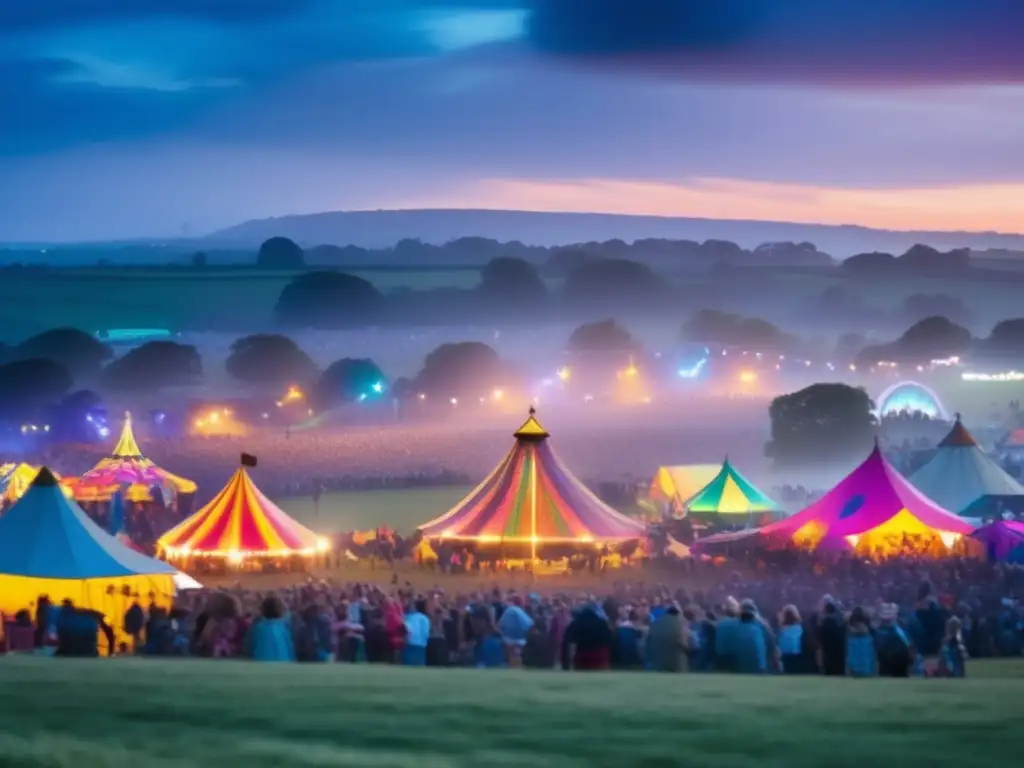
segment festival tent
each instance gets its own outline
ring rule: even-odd
[[[328,550],[329,542],[293,519],[265,496],[255,485],[246,470],[246,466],[255,466],[255,458],[243,455],[242,464],[222,490],[204,507],[159,538],[156,549],[171,560],[193,557],[224,558],[233,563],[256,557],[288,557],[296,555],[310,556]]]
[[[906,536],[938,538],[949,549],[963,536],[972,533],[973,527],[961,518],[945,510],[926,497],[887,462],[877,444],[867,459],[830,491],[802,511],[781,521],[750,531],[709,537],[698,542],[700,547],[756,537],[764,542],[793,543],[808,548],[853,548],[867,554],[886,554]]]
[[[37,475],[41,468],[24,463],[11,463],[0,466],[0,497],[4,502],[12,503],[21,498]],[[70,490],[65,488],[65,495],[70,496]],[[57,473],[53,473],[59,482],[60,477]]]
[[[649,495],[652,500],[676,505],[680,505],[710,483],[717,476],[721,469],[720,465],[712,464],[664,466],[658,468],[651,483]]]
[[[923,466],[910,476],[910,480],[921,492],[944,508],[966,517],[982,517],[994,508],[1001,507],[1016,512],[1024,509],[1024,487],[1001,468],[997,462],[984,453],[957,416],[954,428],[940,443],[933,457]]]
[[[454,540],[488,544],[528,545],[534,560],[538,544],[597,544],[623,542],[643,537],[646,531],[643,524],[610,508],[593,493],[566,468],[551,447],[548,433],[536,418],[535,410],[531,408],[528,420],[514,434],[515,444],[490,475],[460,503],[444,515],[423,525],[419,529],[427,539]]]
[[[70,489],[75,499],[80,502],[109,501],[114,494],[123,489],[124,500],[132,502],[152,502],[152,489],[157,486],[174,494],[190,494],[196,491],[196,483],[167,472],[142,455],[133,432],[130,413],[126,413],[120,437],[111,455],[102,459],[94,468],[77,478],[67,478],[63,481]]]
[[[1013,521],[998,521],[980,528],[974,532],[973,537],[981,542],[986,548],[987,554],[990,560],[1015,564],[1024,564],[1024,523]]]
[[[69,598],[77,607],[100,611],[105,614],[115,627],[120,626],[126,606],[125,590],[169,607],[174,594],[174,569],[166,564],[128,548],[100,528],[75,503],[63,494],[53,473],[44,466],[24,495],[0,520],[0,611],[10,614],[28,608],[44,594],[56,605]]]
[[[731,516],[735,515],[776,514],[782,511],[775,502],[758,489],[735,468],[727,457],[712,480],[690,497],[684,500],[683,507],[689,514],[709,514]]]

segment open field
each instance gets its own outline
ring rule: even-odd
[[[67,661],[0,658],[6,693],[0,700],[0,763],[11,768],[78,765],[96,768],[243,765],[249,768],[297,768],[301,766],[495,766],[691,766],[779,768],[906,765],[952,768],[1018,765],[1024,745],[1021,692],[1024,667],[1019,661],[972,664],[973,679],[962,681],[914,681],[805,678],[752,678],[693,675],[533,673],[305,665],[259,665],[235,662],[119,660]]]
[[[381,525],[386,525],[404,534],[410,533],[418,526],[446,512],[465,497],[473,489],[470,487],[428,488],[342,492],[325,494],[320,500],[318,512],[311,497],[298,497],[274,499],[278,505],[300,522],[322,533],[342,532],[373,529]]]

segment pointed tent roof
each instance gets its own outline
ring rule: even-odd
[[[1024,426],[1013,430],[1008,434],[1004,441],[1005,447],[1017,448],[1024,447]]]
[[[63,494],[53,473],[43,467],[27,491],[0,520],[0,574],[32,578],[77,580],[126,577],[140,575],[172,575],[176,572],[171,566],[129,548],[105,532],[74,503]]]
[[[161,537],[158,542],[158,549],[170,555],[187,555],[220,557],[235,556],[287,556],[295,554],[311,554],[325,549],[326,541],[293,519],[265,496],[252,481],[244,466],[241,466],[217,496],[204,507]]]
[[[779,506],[770,498],[758,489],[737,470],[726,457],[716,476],[705,486],[682,504],[688,511],[694,513],[742,514],[772,512],[779,512]]]
[[[953,429],[941,443],[931,459],[910,476],[910,480],[920,491],[943,507],[962,515],[982,499],[996,497],[1019,497],[1024,500],[1024,486],[1003,470],[996,461],[983,452],[958,417]]]
[[[998,521],[979,528],[972,536],[985,544],[990,558],[1001,561],[1024,562],[1024,523],[1013,521]]]
[[[28,489],[40,471],[40,467],[22,463],[15,464],[11,463],[0,466],[0,497],[7,501],[13,502],[18,500]],[[52,472],[59,482],[60,476],[56,472]],[[70,495],[69,491],[65,488],[65,494]]]
[[[155,485],[171,485],[177,493],[195,493],[197,486],[193,481],[175,475],[159,467],[143,455],[135,438],[130,413],[126,412],[120,436],[111,454],[98,462],[95,467],[78,478],[69,478],[64,482],[72,491],[75,498],[82,501],[106,500],[124,486],[128,487],[127,498],[132,501],[146,501],[150,499],[150,488]]]
[[[721,470],[721,466],[717,464],[699,464],[695,465],[665,466],[659,467],[651,483],[650,494],[651,498],[663,501],[673,502],[677,501],[681,503],[695,495],[717,477]]]
[[[458,539],[490,542],[529,543],[623,541],[642,537],[645,530],[643,524],[610,508],[568,471],[551,448],[548,433],[536,418],[535,410],[531,409],[529,418],[515,434],[515,444],[491,474],[459,504],[444,515],[423,525],[419,529],[426,538]]]

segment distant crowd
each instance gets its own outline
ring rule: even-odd
[[[311,581],[293,589],[263,593],[242,588],[182,593],[171,610],[146,605],[146,597],[136,595],[118,627],[105,626],[101,616],[40,600],[33,613],[23,611],[17,621],[38,647],[62,655],[102,655],[111,650],[96,642],[98,628],[115,651],[153,657],[192,656],[279,662],[400,664],[410,666],[515,667],[593,671],[607,669],[758,674],[821,674],[833,676],[966,676],[973,658],[1021,655],[1024,642],[1024,570],[967,560],[923,561],[901,558],[874,565],[844,555],[828,562],[791,552],[787,557],[759,562],[751,572],[729,571],[709,563],[695,563],[661,583],[615,582],[598,592],[584,593],[563,589],[517,590],[499,587],[450,594],[440,587],[420,592],[407,585],[335,584]]]

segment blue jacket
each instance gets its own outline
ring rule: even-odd
[[[738,621],[735,636],[735,671],[744,674],[758,674],[767,672],[768,666],[768,655],[766,638],[764,628],[756,618],[750,621]]]
[[[250,629],[248,637],[249,654],[253,660],[269,662],[287,662],[296,660],[290,620],[285,617],[273,619],[262,618],[256,621]]]
[[[866,630],[859,631],[851,628],[848,633],[846,658],[848,675],[855,677],[869,677],[877,674],[877,658],[874,639],[870,632]]]

